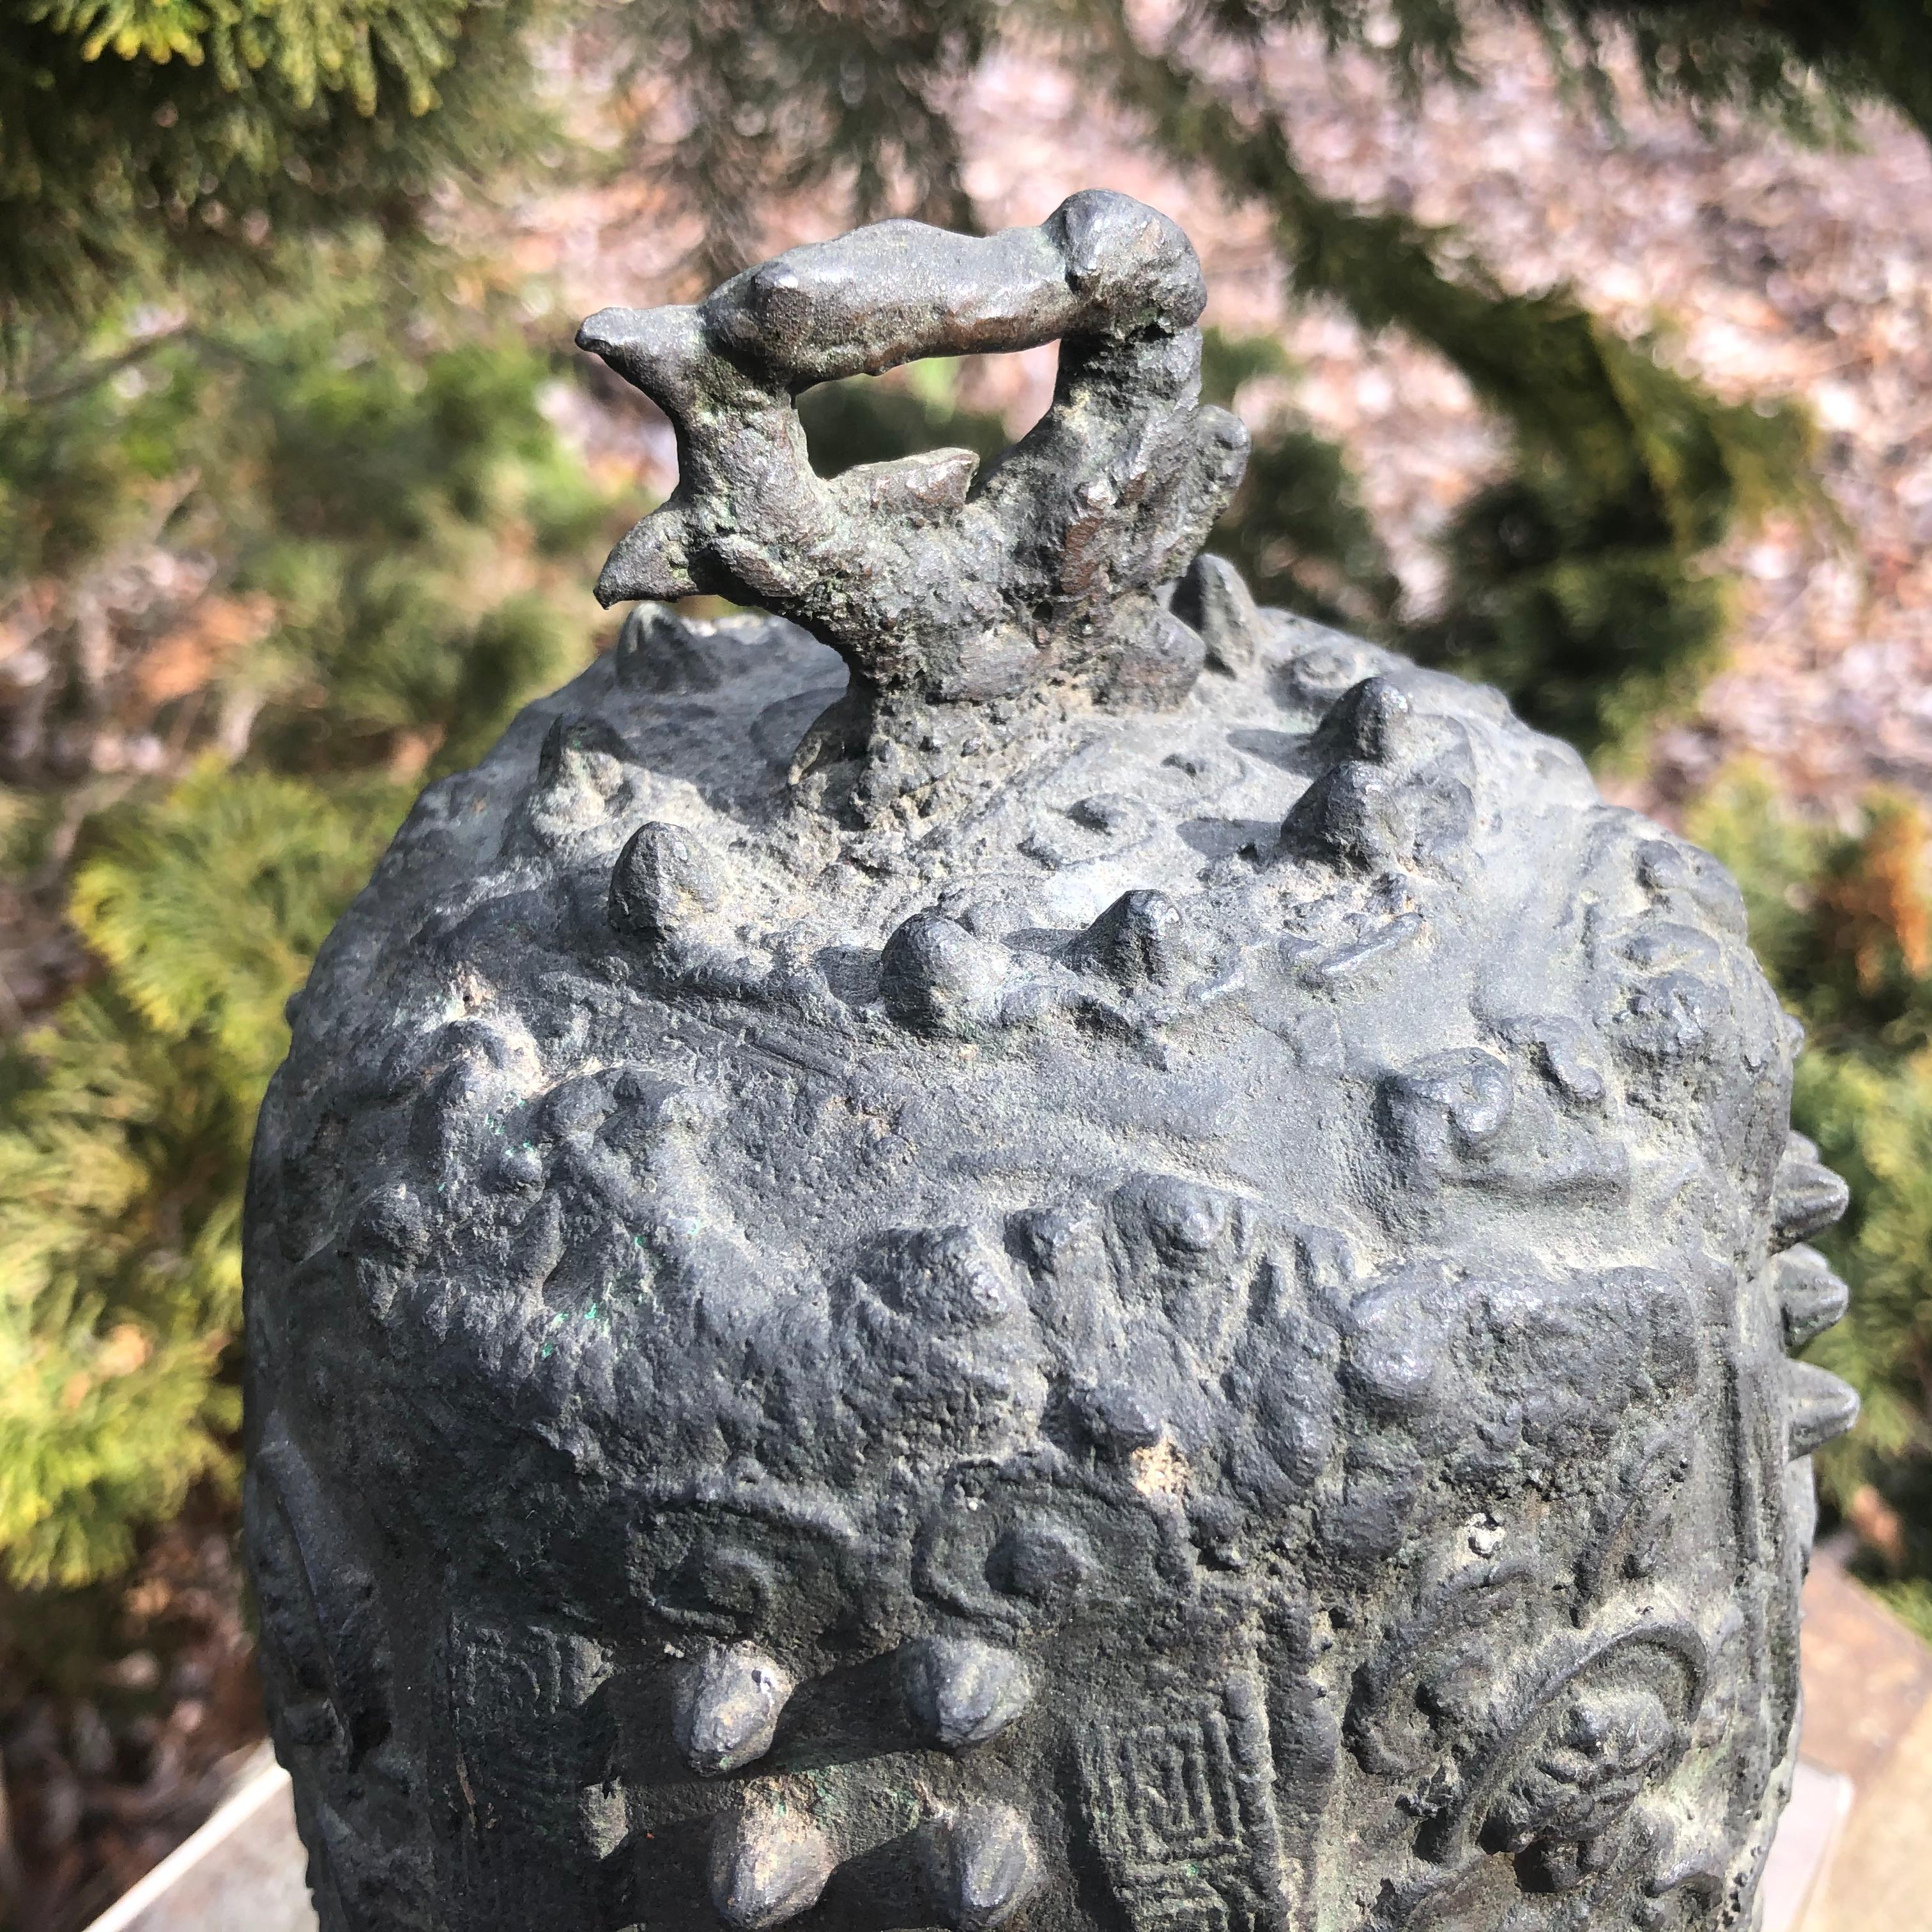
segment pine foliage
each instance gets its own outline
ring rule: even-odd
[[[555,680],[596,616],[580,575],[608,509],[604,496],[561,448],[540,404],[562,361],[531,350],[514,330],[477,317],[398,314],[397,294],[364,250],[326,252],[302,284],[230,323],[187,328],[86,364],[85,377],[64,380],[58,364],[0,401],[0,583],[52,582],[72,591],[43,618],[38,643],[54,663],[33,702],[37,727],[0,752],[0,778],[45,789],[82,760],[72,742],[108,713],[128,714],[157,668],[136,650],[105,672],[88,632],[88,604],[136,551],[212,557],[229,603],[265,613],[267,632],[255,649],[225,654],[214,638],[189,710],[208,728],[246,728],[258,751],[290,768],[340,767],[406,756],[412,746],[450,760],[472,755],[510,703]],[[152,722],[164,736],[194,728],[180,706]]]
[[[1851,830],[1802,817],[1783,807],[1762,775],[1741,771],[1725,778],[1694,812],[1689,830],[1731,866],[1746,894],[1754,943],[1784,999],[1810,1033],[1794,1093],[1794,1120],[1851,1185],[1852,1206],[1844,1222],[1818,1241],[1852,1288],[1849,1314],[1808,1352],[1858,1388],[1864,1407],[1858,1429],[1820,1454],[1827,1496],[1856,1516],[1862,1490],[1875,1492],[1896,1535],[1882,1563],[1898,1605],[1932,1636],[1932,827],[1918,802],[1896,794],[1874,795]]]
[[[0,47],[0,321],[14,326],[57,316],[78,322],[137,284],[154,293],[177,289],[184,266],[262,272],[275,262],[275,244],[371,220],[396,236],[417,232],[433,196],[452,179],[484,178],[532,146],[542,132],[524,42],[524,0],[11,0]]]
[[[238,1210],[254,1109],[287,1041],[281,1007],[406,802],[394,785],[320,788],[266,773],[234,773],[211,761],[163,800],[110,817],[76,876],[71,914],[104,969],[99,981],[12,1049],[0,1080],[0,1560],[15,1585],[77,1585],[125,1564],[138,1526],[172,1514],[196,1478],[232,1478],[236,1400],[230,1356],[239,1328]]]
[[[693,283],[704,288],[746,266],[758,236],[759,211],[772,200],[838,187],[856,219],[907,212],[954,228],[976,225],[964,184],[963,147],[950,110],[960,85],[985,54],[1002,10],[1001,0],[869,0],[846,6],[803,0],[629,0],[611,21],[633,74],[674,107],[662,125],[652,116],[638,157],[703,220],[704,238],[690,270]]]
[[[0,1579],[70,1586],[114,1570],[197,1480],[232,1478],[241,1187],[255,1107],[286,1042],[283,1005],[394,826],[423,769],[473,758],[526,699],[556,682],[586,654],[596,614],[583,587],[608,532],[604,497],[561,448],[540,406],[554,368],[512,332],[468,317],[466,339],[437,339],[434,312],[404,333],[385,280],[352,250],[233,323],[197,327],[0,403],[0,579],[69,586],[42,614],[40,700],[9,743],[12,862],[31,866],[51,820],[81,824],[66,911],[96,965],[92,982],[10,1048],[0,1081]],[[104,666],[100,584],[128,573],[130,550],[214,575],[194,611],[255,611],[257,640],[234,650],[184,625]],[[93,745],[136,706],[158,654],[202,650],[206,662],[139,723],[149,745],[202,749],[177,783],[141,785],[104,809]]]

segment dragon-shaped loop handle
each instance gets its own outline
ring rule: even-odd
[[[1168,610],[1161,590],[1186,568],[1241,478],[1248,439],[1235,417],[1198,402],[1202,275],[1192,245],[1173,222],[1127,196],[1096,190],[1071,196],[1044,224],[975,238],[895,220],[790,251],[728,280],[699,306],[599,310],[577,338],[664,409],[677,430],[680,479],[671,496],[619,542],[596,586],[602,602],[713,592],[789,617],[840,652],[867,700],[897,706],[988,700],[1048,683],[1078,686],[1108,704],[1169,704],[1185,694],[1202,665],[1202,640]],[[1055,400],[1045,418],[982,475],[971,452],[944,448],[823,478],[812,470],[795,398],[813,385],[928,356],[1028,348],[1062,343]]]

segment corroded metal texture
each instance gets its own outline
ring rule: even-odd
[[[1174,703],[1201,669],[1202,643],[1156,593],[1186,568],[1240,478],[1248,440],[1235,417],[1198,402],[1203,280],[1192,247],[1172,222],[1125,196],[1091,191],[1072,196],[1042,226],[973,238],[898,220],[792,251],[729,281],[698,308],[600,310],[578,338],[664,408],[678,430],[680,482],[668,502],[635,526],[613,553],[598,586],[602,602],[716,592],[789,617],[841,653],[866,698],[902,704],[988,699],[1045,683],[1074,682],[1115,704]],[[946,448],[822,478],[813,472],[794,398],[806,386],[934,356],[1031,346],[1061,341],[1056,400],[1046,418],[980,479],[971,452]]]
[[[261,1120],[248,1216],[249,1537],[278,1748],[292,1770],[326,1932],[802,1927],[1309,1932],[1745,1926],[1789,1771],[1813,1449],[1850,1420],[1850,1392],[1788,1354],[1837,1316],[1843,1290],[1804,1242],[1845,1197],[1787,1125],[1793,1036],[1749,952],[1736,889],[1708,856],[1598,796],[1580,761],[1482,692],[1268,610],[1198,544],[1240,445],[1192,396],[1198,272],[1174,230],[1120,197],[1084,196],[1040,230],[969,242],[896,224],[782,259],[691,310],[598,319],[586,334],[682,418],[686,483],[613,560],[611,594],[721,586],[789,612],[700,623],[640,604],[612,654],[524,715],[478,769],[432,785],[320,959]],[[971,493],[945,462],[823,483],[805,465],[789,396],[808,381],[934,350],[1032,340],[1077,334],[1055,415]]]

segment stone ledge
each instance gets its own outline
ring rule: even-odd
[[[98,1919],[88,1932],[315,1932],[316,1922],[307,1889],[304,1856],[296,1832],[288,1777],[264,1743],[214,1816]]]

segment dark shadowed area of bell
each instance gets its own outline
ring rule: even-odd
[[[248,1535],[271,1703],[326,1932],[1032,1928],[1032,1932],[1480,1932],[1754,1926],[1760,1869],[1790,1778],[1814,1449],[1851,1422],[1850,1391],[1787,1353],[1837,1318],[1844,1290],[1802,1240],[1840,1212],[1845,1190],[1787,1127],[1795,1036],[1749,951],[1738,892],[1712,860],[1598,794],[1575,754],[1519,724],[1498,697],[1268,608],[1202,545],[1243,469],[1240,425],[1198,400],[1201,271],[1177,228],[1124,196],[1077,194],[1043,225],[974,239],[896,221],[788,253],[688,308],[601,312],[580,336],[676,424],[680,484],[613,553],[599,594],[635,603],[614,652],[521,716],[478,768],[432,784],[320,958],[261,1118],[248,1212]],[[811,384],[908,360],[1060,343],[1052,411],[983,472],[958,450],[818,476],[794,404]],[[770,614],[688,621],[669,602],[703,592]]]

